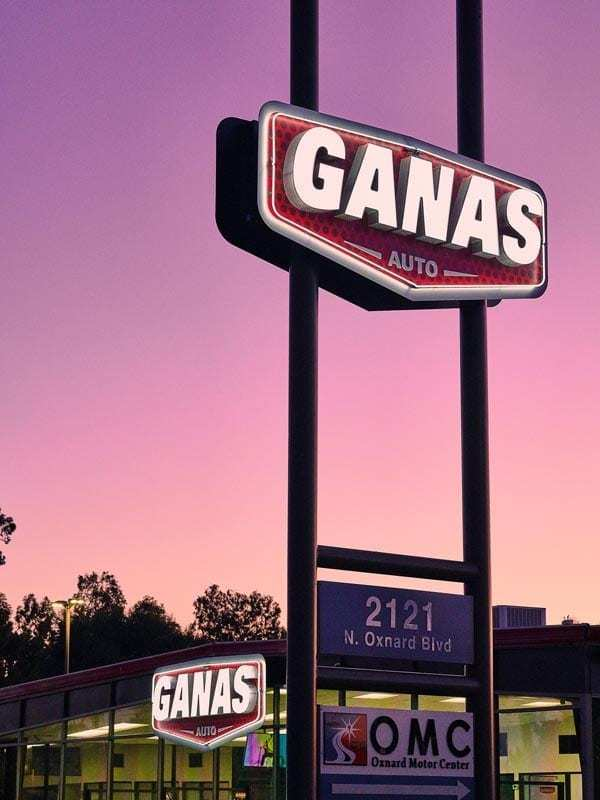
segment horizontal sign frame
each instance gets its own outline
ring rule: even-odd
[[[319,655],[324,656],[442,662],[450,664],[472,664],[474,657],[473,626],[473,598],[466,595],[328,581],[317,581],[318,609],[318,639]]]

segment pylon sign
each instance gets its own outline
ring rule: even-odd
[[[547,285],[546,200],[541,188],[533,182],[415,139],[281,103],[269,102],[261,109],[259,121],[258,207],[263,220],[274,231],[411,300],[418,301],[519,298],[540,296]]]

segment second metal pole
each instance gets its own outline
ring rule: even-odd
[[[486,301],[465,302],[460,308],[460,366],[461,390],[463,544],[465,561],[476,564],[479,568],[479,579],[465,583],[465,589],[474,599],[475,647],[474,677],[480,681],[480,690],[469,704],[474,713],[475,769],[475,797],[496,800],[497,792],[496,743],[493,674],[493,657],[491,587],[489,463]],[[457,45],[458,149],[460,153],[484,161],[482,0],[457,0]]]
[[[314,800],[316,791],[316,599],[315,592],[316,570],[317,452],[317,361],[318,339],[318,276],[316,268],[295,252],[290,264],[289,335],[289,427],[288,472],[288,562],[287,717],[287,800]],[[291,103],[316,110],[318,103],[318,0],[291,0]]]
[[[68,600],[65,609],[65,652],[64,671],[67,675],[70,671],[70,650],[71,628],[71,607],[70,600]]]

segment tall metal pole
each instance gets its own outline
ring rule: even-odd
[[[287,724],[288,732],[287,757],[287,800],[314,800],[316,785],[316,568],[317,420],[318,278],[317,269],[295,254],[290,262],[289,341],[289,439],[288,462],[288,556]],[[318,103],[318,0],[291,0],[291,103],[316,110]]]
[[[474,676],[480,680],[481,690],[471,701],[474,714],[475,748],[475,797],[496,800],[497,790],[496,745],[493,676],[493,658],[491,584],[487,356],[486,301],[463,302],[460,311],[460,357],[461,391],[463,540],[465,561],[477,564],[480,570],[480,579],[466,583],[465,590],[474,596],[475,648]],[[457,0],[457,48],[458,152],[479,160],[484,160],[483,69],[482,50],[482,0]]]
[[[594,750],[593,709],[593,699],[591,693],[587,692],[581,695],[579,709],[574,711],[575,714],[580,713],[580,757],[582,769],[583,800],[593,800],[598,797],[595,788]]]
[[[65,657],[64,670],[67,675],[70,671],[70,650],[71,628],[71,606],[70,601],[67,601],[65,608]]]

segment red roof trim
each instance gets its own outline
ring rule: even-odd
[[[498,629],[494,631],[494,648],[501,649],[523,647],[574,646],[600,643],[600,626],[594,626],[587,624],[573,624],[571,625],[557,625],[533,628]]]

